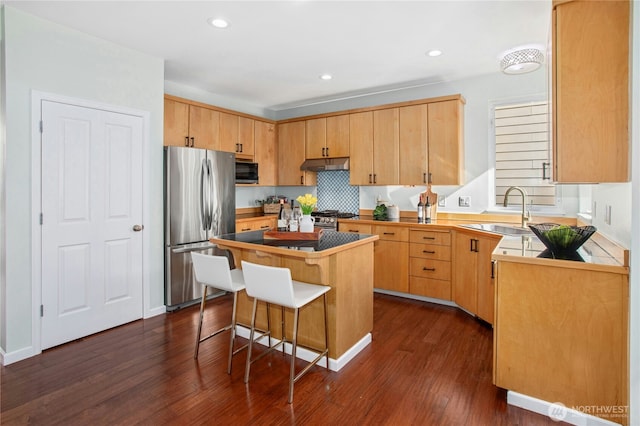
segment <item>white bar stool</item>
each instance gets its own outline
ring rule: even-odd
[[[200,309],[198,329],[196,339],[194,358],[197,359],[199,350],[200,343],[226,330],[231,330],[230,339],[228,365],[227,373],[231,374],[232,356],[249,346],[247,344],[234,351],[234,345],[236,333],[236,314],[237,298],[238,292],[245,289],[244,277],[242,271],[238,269],[230,269],[227,257],[201,254],[193,251],[191,254],[195,277],[196,281],[201,283],[203,291],[202,299]],[[201,333],[203,321],[203,316],[206,300],[208,287],[210,287],[233,293],[233,303],[231,324],[220,329],[201,339]]]
[[[290,270],[286,268],[267,266],[241,261],[246,288],[246,292],[249,296],[254,298],[248,354],[247,355],[244,382],[248,383],[251,364],[286,342],[284,322],[284,307],[294,309],[294,319],[292,341],[292,349],[290,369],[288,403],[292,403],[294,384],[314,365],[324,356],[326,356],[326,367],[329,368],[328,349],[327,308],[326,293],[330,290],[330,286],[311,284],[292,280]],[[318,354],[316,358],[305,366],[299,373],[295,376],[295,362],[296,358],[299,309],[320,297],[323,296],[324,306],[324,318],[325,348],[322,352],[314,351]],[[253,360],[251,359],[257,306],[259,300],[267,303],[267,307],[272,303],[282,306],[282,337],[280,342],[273,346],[269,345],[269,349]]]

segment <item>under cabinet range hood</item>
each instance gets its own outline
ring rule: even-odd
[[[324,171],[345,170],[349,170],[349,157],[341,157],[339,158],[311,159],[305,160],[300,167],[301,170],[310,171]]]

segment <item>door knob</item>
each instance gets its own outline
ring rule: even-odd
[[[142,231],[144,228],[144,226],[142,225],[134,225],[132,229],[134,230],[132,231],[138,232]]]

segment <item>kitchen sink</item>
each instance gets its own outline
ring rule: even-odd
[[[524,228],[514,225],[499,224],[491,223],[485,224],[470,224],[460,225],[467,228],[479,230],[496,233],[504,235],[516,236],[521,235],[531,235],[534,233],[528,228]]]

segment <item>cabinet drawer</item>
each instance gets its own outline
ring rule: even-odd
[[[451,245],[451,236],[450,232],[426,231],[422,231],[412,230],[410,236],[410,242],[415,243],[424,243],[440,245]]]
[[[451,280],[442,280],[412,276],[410,279],[410,294],[418,295],[422,296],[435,298],[445,300],[452,300],[451,295]]]
[[[409,229],[405,227],[395,226],[391,226],[375,225],[371,228],[373,233],[379,235],[380,240],[399,241],[405,241],[405,242],[409,240]]]
[[[426,244],[410,243],[410,257],[418,257],[431,259],[438,260],[451,261],[451,247],[446,245]]]
[[[368,224],[354,223],[347,221],[342,222],[338,221],[338,228],[340,232],[345,232],[365,234],[371,234],[371,225]]]
[[[444,280],[451,280],[451,262],[436,260],[418,258],[412,257],[410,260],[410,275],[412,276],[421,277]]]

